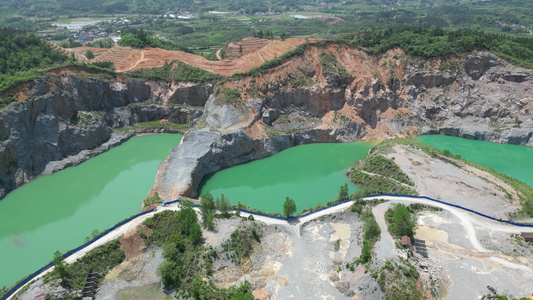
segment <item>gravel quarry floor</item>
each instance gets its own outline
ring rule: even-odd
[[[416,238],[422,239],[426,241],[430,263],[440,266],[445,277],[449,282],[447,294],[447,299],[478,299],[489,292],[486,286],[491,285],[500,293],[505,293],[519,298],[531,295],[533,291],[533,259],[532,255],[533,245],[525,246],[519,246],[520,241],[510,241],[511,237],[510,233],[494,230],[490,227],[474,226],[481,249],[473,246],[473,240],[467,235],[458,218],[448,212],[427,212],[419,216]],[[517,247],[522,249],[519,253],[514,251]]]
[[[392,153],[385,156],[389,158],[393,158],[395,162],[409,177],[415,184],[415,188],[421,195],[466,207],[497,218],[508,219],[508,214],[514,212],[519,208],[518,199],[510,203],[505,194],[497,185],[509,191],[514,190],[502,181],[488,173],[462,164],[460,168],[439,159],[432,158],[421,150],[401,145],[394,145]]]
[[[359,236],[361,232],[361,221],[356,213],[346,212],[333,215],[325,216],[303,224],[285,225],[262,225],[263,236],[259,246],[250,258],[250,264],[247,269],[235,265],[229,261],[219,261],[213,266],[219,269],[214,276],[216,284],[222,286],[230,286],[246,280],[254,282],[256,289],[253,294],[258,298],[264,299],[268,297],[281,299],[292,298],[321,299],[338,299],[349,298],[356,293],[350,288],[350,283],[355,278],[349,278],[343,267],[346,262],[350,262],[360,254]],[[336,251],[334,244],[339,239],[339,247]],[[225,223],[225,226],[236,226]]]

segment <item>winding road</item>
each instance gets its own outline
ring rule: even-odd
[[[372,211],[381,230],[380,246],[377,251],[378,258],[385,259],[391,255],[394,248],[394,242],[388,231],[384,218],[384,214],[388,208],[392,203],[419,203],[443,209],[451,213],[460,220],[461,226],[465,229],[468,239],[475,250],[481,252],[490,252],[482,246],[476,235],[475,225],[499,232],[518,234],[522,232],[533,232],[533,227],[522,227],[510,225],[487,219],[460,209],[444,204],[421,198],[417,198],[402,196],[371,196],[363,199],[368,200],[381,199],[390,201],[375,206]],[[64,260],[67,263],[72,263],[94,249],[120,237],[127,231],[138,226],[155,214],[167,210],[179,210],[179,205],[176,203],[162,207],[158,207],[156,211],[141,216],[117,228],[85,248],[73,254]],[[254,219],[270,225],[277,225],[288,226],[297,233],[301,233],[301,227],[306,223],[312,220],[331,214],[343,211],[349,208],[353,201],[349,201],[300,218],[295,221],[288,222],[284,220],[262,216],[254,215]],[[497,257],[492,257],[489,259],[514,269],[521,269],[533,274],[533,270],[522,265],[509,262]],[[11,299],[16,292],[37,279],[52,271],[53,267],[38,275],[28,283],[12,293],[7,299]],[[241,212],[241,216],[248,217],[251,213]]]

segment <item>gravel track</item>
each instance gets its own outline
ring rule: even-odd
[[[382,199],[398,203],[419,203],[431,206],[438,207],[451,213],[458,218],[473,248],[480,252],[489,252],[481,244],[478,239],[475,231],[474,224],[495,231],[508,233],[533,232],[533,228],[521,227],[504,224],[486,219],[468,212],[443,204],[424,199],[398,196],[379,196],[366,198],[364,200]],[[163,207],[158,207],[156,212],[149,213],[131,221],[116,229],[87,247],[73,254],[64,261],[69,264],[74,262],[95,248],[105,244],[120,237],[127,231],[141,224],[148,218],[159,212],[166,210],[179,210],[179,204],[173,204]],[[327,215],[346,210],[353,202],[347,202],[342,204],[338,205],[304,217],[296,221],[287,222],[283,220],[261,216],[254,215],[254,219],[269,225],[279,225],[287,227],[299,235],[304,224],[310,221]],[[385,205],[374,208],[373,212],[382,231],[382,237],[380,244],[388,245],[393,248],[392,238],[385,236],[388,232],[381,222],[384,217]],[[490,258],[495,261],[510,268],[518,269],[522,269],[533,274],[533,270],[526,268],[522,265],[516,264],[496,258]],[[33,281],[43,277],[47,273],[52,271],[53,267],[37,276]],[[242,212],[241,216],[246,217],[251,214]],[[12,295],[6,299],[12,299]]]

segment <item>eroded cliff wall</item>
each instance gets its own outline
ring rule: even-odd
[[[226,87],[238,90],[245,101],[240,104],[222,103],[214,93],[206,103],[202,128],[192,132],[184,138],[180,147],[175,148],[160,167],[152,193],[157,191],[164,200],[173,200],[180,196],[196,197],[199,184],[205,175],[238,164],[272,155],[291,146],[315,142],[344,142],[362,139],[380,139],[424,133],[438,133],[497,142],[533,146],[533,101],[530,89],[533,84],[532,71],[513,67],[487,52],[474,53],[463,58],[450,58],[446,60],[421,60],[407,57],[398,49],[380,57],[369,56],[362,51],[347,46],[327,45],[310,49],[302,56],[257,77],[241,79],[226,83]]]
[[[174,123],[193,126],[203,111],[200,107],[170,105],[169,96],[175,104],[193,103],[203,105],[207,100],[197,96],[203,94],[210,94],[212,85],[195,85],[183,87],[188,91],[183,92],[176,88],[179,93],[168,93],[168,86],[135,80],[106,80],[91,78],[81,79],[77,76],[67,75],[38,80],[28,84],[28,91],[25,101],[13,104],[0,111],[0,198],[4,197],[6,193],[42,174],[49,174],[68,166],[77,164],[124,141],[141,130],[120,131],[115,129],[155,120],[167,120]]]
[[[497,142],[533,146],[533,103],[531,89],[533,82],[533,71],[514,67],[487,52],[479,52],[459,57],[425,60],[411,57],[396,48],[381,56],[372,56],[359,49],[342,44],[329,43],[309,46],[305,53],[257,76],[232,78],[216,86],[212,84],[149,82],[116,78],[98,79],[86,75],[78,76],[61,74],[30,83],[27,101],[10,105],[0,113],[0,196],[41,174],[54,172],[70,165],[74,165],[123,141],[140,130],[120,131],[114,129],[156,120],[188,125],[191,129],[182,142],[161,165],[152,192],[158,191],[163,200],[172,200],[180,195],[197,196],[197,189],[204,175],[238,164],[268,156],[295,145],[317,142],[347,142],[362,139],[381,139],[424,133],[438,133]],[[229,88],[242,97],[228,102],[221,92]]]

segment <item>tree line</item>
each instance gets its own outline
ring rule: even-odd
[[[509,61],[514,64],[527,67],[533,67],[533,38],[527,37],[519,37],[502,34],[490,33],[468,30],[449,30],[433,27],[429,29],[419,28],[394,28],[365,30],[357,33],[351,43],[356,46],[365,47],[367,51],[373,54],[379,54],[396,47],[403,49],[407,53],[416,56],[428,58],[455,55],[466,52],[470,52],[477,49],[485,49],[490,51],[504,59]]]
[[[69,57],[59,52],[52,50],[50,46],[44,43],[34,34],[30,34],[11,28],[0,28],[0,74],[7,75],[13,75],[18,72],[47,67],[67,61]]]

